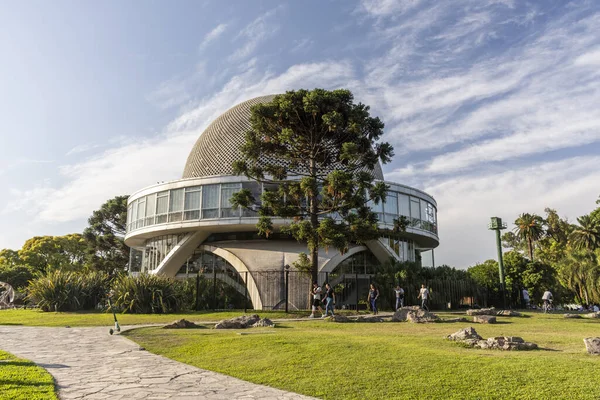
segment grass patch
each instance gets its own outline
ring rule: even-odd
[[[582,339],[589,336],[598,336],[600,321],[584,320],[564,320],[561,315],[533,314],[531,318],[498,317],[505,324],[491,325],[476,325],[468,323],[441,323],[421,325],[406,323],[355,323],[339,324],[323,321],[297,322],[290,321],[280,324],[273,334],[238,335],[231,331],[211,330],[165,330],[154,328],[141,328],[124,333],[149,351],[183,362],[257,383],[327,399],[437,398],[452,399],[518,399],[563,398],[596,399],[598,395],[596,376],[600,375],[600,358],[587,355]],[[514,352],[468,349],[442,338],[470,324],[484,337],[501,336],[519,336],[536,343],[545,350]]]
[[[39,310],[9,309],[0,311],[0,325],[43,326],[70,326],[75,327],[98,326],[109,326],[114,325],[112,313],[100,312],[43,312]],[[166,324],[183,318],[193,322],[198,321],[216,321],[241,315],[243,310],[221,312],[195,312],[171,314],[116,314],[120,325]],[[273,319],[307,317],[308,311],[293,313],[256,311],[248,310],[248,314],[258,313],[261,317],[265,317]]]
[[[5,399],[17,399],[38,400],[57,399],[53,378],[47,371],[30,361],[17,358],[11,354],[0,350],[0,398]]]

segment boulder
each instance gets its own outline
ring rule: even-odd
[[[592,355],[600,355],[600,337],[596,337],[594,338],[590,337],[588,338],[584,338],[583,340],[586,347],[588,353]]]
[[[573,314],[567,313],[568,314],[564,314],[563,317],[566,318],[576,319],[581,318],[581,315],[577,314]]]
[[[333,316],[331,316],[326,319],[327,320],[333,322],[337,322],[342,323],[351,322],[351,320],[347,317],[343,315],[336,314]]]
[[[522,317],[521,316],[523,315],[521,313],[511,310],[499,310],[496,315],[499,316]]]
[[[590,313],[584,314],[581,316],[584,318],[600,318],[600,312],[594,312]]]
[[[537,349],[537,344],[529,342],[525,342],[521,337],[494,337],[486,339],[482,339],[477,333],[474,328],[470,327],[458,331],[453,334],[446,337],[447,339],[459,342],[471,347],[483,349],[492,349],[512,351],[513,350],[530,350]]]
[[[275,325],[271,320],[267,318],[262,318],[264,319],[261,319],[252,325],[252,327],[274,327]]]
[[[414,323],[424,323],[437,322],[441,319],[436,315],[427,311],[420,309],[408,312],[407,317],[407,321]]]
[[[495,316],[485,315],[477,315],[473,317],[473,322],[478,323],[492,324],[497,322]]]
[[[383,318],[382,317],[373,315],[374,316],[358,316],[356,319],[357,322],[383,322]]]
[[[460,330],[452,334],[447,336],[446,339],[451,340],[458,341],[462,341],[470,339],[480,340],[483,338],[477,334],[476,330],[472,327],[468,327]]]
[[[188,321],[184,319],[179,319],[181,320],[174,321],[173,323],[163,326],[163,329],[181,329],[198,328],[199,326],[192,322]]]
[[[472,309],[466,310],[466,314],[470,316],[481,315],[486,315],[495,316],[497,312],[495,308],[491,307],[493,308]]]
[[[242,316],[220,321],[215,325],[215,329],[244,329],[249,327],[257,323],[261,318],[255,314],[250,316]]]
[[[459,317],[457,318],[447,319],[440,321],[442,322],[449,323],[464,322],[468,322],[468,320],[464,317]]]
[[[409,307],[403,307],[399,309],[393,314],[392,318],[392,322],[402,322],[407,321],[407,316],[409,312],[415,312],[421,309],[417,306],[411,306]]]

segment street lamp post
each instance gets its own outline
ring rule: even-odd
[[[506,223],[503,223],[501,218],[497,217],[492,217],[489,226],[488,226],[490,230],[496,230],[497,248],[498,253],[499,275],[503,302],[503,306],[506,310],[506,303],[505,286],[504,275],[503,258],[501,240],[501,230],[506,229],[507,227]]]

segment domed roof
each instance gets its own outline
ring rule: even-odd
[[[250,121],[251,113],[250,109],[253,105],[270,102],[276,95],[269,95],[254,98],[241,103],[228,110],[213,121],[199,137],[188,157],[183,174],[183,178],[191,178],[226,175],[233,175],[232,163],[242,158],[240,148],[245,140],[245,133],[251,128]],[[374,178],[384,180],[380,164],[378,162],[374,171]]]

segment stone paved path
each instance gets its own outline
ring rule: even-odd
[[[109,336],[106,327],[82,328],[65,328],[0,326],[0,349],[7,351],[19,357],[28,359],[47,369],[55,378],[61,399],[269,399],[309,399],[309,397],[254,384],[214,372],[203,370],[156,355],[140,349],[137,344],[119,335]]]

